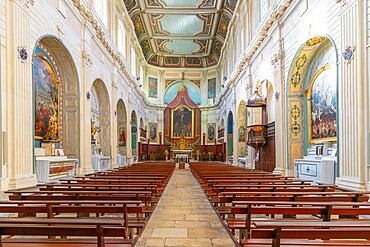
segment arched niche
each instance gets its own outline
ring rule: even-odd
[[[97,78],[92,84],[91,93],[91,125],[95,127],[97,131],[92,139],[92,145],[100,149],[103,155],[110,156],[111,152],[110,131],[110,122],[109,95],[106,87],[103,81]]]
[[[246,103],[243,99],[239,104],[238,111],[238,153],[239,157],[243,157],[247,155],[247,147],[246,143],[247,137],[247,133],[246,129],[247,123],[247,112]]]
[[[233,128],[234,122],[233,117],[233,113],[230,111],[228,115],[227,126],[227,154],[228,156],[232,156],[233,154]]]
[[[117,136],[117,140],[118,152],[123,155],[127,155],[127,117],[126,108],[124,103],[122,99],[120,99],[117,103]]]
[[[131,116],[131,136],[132,140],[131,145],[132,153],[133,155],[137,155],[137,135],[138,131],[137,122],[137,116],[135,111],[132,111]]]
[[[312,114],[308,108],[308,95],[310,88],[315,81],[315,77],[320,70],[327,66],[329,66],[333,76],[331,80],[335,80],[335,92],[337,92],[337,55],[335,45],[329,37],[325,36],[316,36],[303,43],[296,53],[292,61],[289,71],[287,85],[287,121],[288,138],[287,142],[288,158],[288,165],[287,169],[293,170],[294,160],[301,158],[306,154],[306,149],[315,144],[310,142],[309,134],[309,122],[312,118]],[[337,136],[329,142],[335,145],[337,141]],[[335,115],[338,116],[338,110]],[[336,98],[338,93],[335,93]]]
[[[73,158],[79,158],[80,152],[79,113],[79,85],[76,67],[71,55],[59,38],[49,35],[40,38],[36,43],[33,53],[32,62],[34,107],[33,112],[35,126],[33,134],[35,142],[33,147],[37,148],[51,143],[57,148],[64,148],[64,155]]]

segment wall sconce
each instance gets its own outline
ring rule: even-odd
[[[91,96],[89,90],[87,93],[86,91],[86,96],[88,100],[89,100]]]
[[[226,81],[227,79],[227,77],[225,75],[223,78],[223,81]]]
[[[136,80],[139,81],[140,79],[140,77],[137,77]]]
[[[142,84],[140,84],[139,87],[140,89],[142,86]]]
[[[223,88],[226,86],[223,84],[220,86]]]
[[[114,115],[117,115],[117,111],[114,111]]]
[[[275,97],[276,101],[278,101],[280,94],[281,93],[276,91],[275,93]]]

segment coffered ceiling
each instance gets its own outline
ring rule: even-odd
[[[236,6],[237,0],[124,0],[125,5],[135,28],[135,32],[142,49],[145,58],[149,64],[162,67],[187,68],[202,68],[217,65],[228,30],[228,26]]]

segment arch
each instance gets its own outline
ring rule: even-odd
[[[247,112],[246,103],[243,99],[239,104],[238,109],[238,121],[237,119],[238,125],[238,153],[239,157],[243,157],[247,155],[247,147],[246,143],[247,137],[247,133],[246,129],[247,123]]]
[[[228,156],[232,156],[233,154],[233,126],[234,124],[233,113],[230,111],[228,115],[227,126],[227,154]]]
[[[80,131],[79,124],[80,114],[79,107],[80,101],[79,97],[80,93],[79,83],[77,69],[70,53],[66,47],[60,39],[52,35],[44,35],[38,39],[34,47],[32,61],[33,65],[32,69],[34,105],[33,114],[35,124],[33,134],[34,140],[34,147],[40,147],[45,142],[54,143],[56,147],[64,149],[64,154],[71,158],[79,158],[80,154]]]
[[[117,140],[118,152],[123,155],[127,155],[127,114],[125,105],[122,99],[119,99],[117,103],[117,108],[116,106],[117,112]]]
[[[286,88],[287,95],[286,100],[287,109],[286,113],[287,135],[287,158],[288,170],[293,170],[294,159],[302,158],[305,154],[305,150],[310,147],[308,135],[308,120],[307,90],[314,75],[320,68],[328,64],[334,69],[335,79],[335,84],[337,89],[337,77],[338,71],[337,64],[338,56],[335,44],[330,37],[324,35],[322,36],[316,36],[309,39],[300,46],[291,63],[287,79]],[[335,115],[338,116],[338,110]]]
[[[110,120],[109,97],[108,91],[104,83],[101,79],[97,79],[92,83],[91,94],[91,124],[94,124],[97,130],[95,136],[92,136],[92,144],[100,148],[103,154],[110,156],[111,152]]]
[[[138,130],[137,125],[137,116],[135,111],[133,110],[131,114],[131,141],[132,139],[131,145],[132,153],[133,155],[137,155],[137,134]]]
[[[168,103],[172,102],[175,98],[178,92],[178,88],[182,85],[186,86],[188,90],[188,94],[191,99],[195,104],[200,104],[201,102],[200,88],[194,83],[190,81],[183,80],[179,80],[179,81],[174,82],[169,86],[166,88],[164,96],[164,103]]]

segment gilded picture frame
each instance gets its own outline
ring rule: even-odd
[[[180,138],[182,134],[188,139],[193,139],[194,137],[194,110],[184,105],[181,105],[171,110],[171,138],[176,139],[180,139]]]
[[[328,141],[336,141],[336,134],[337,118],[336,114],[337,108],[337,93],[335,76],[335,72],[330,65],[325,65],[316,72],[310,82],[307,95],[308,107],[308,134],[309,142],[312,143]]]

